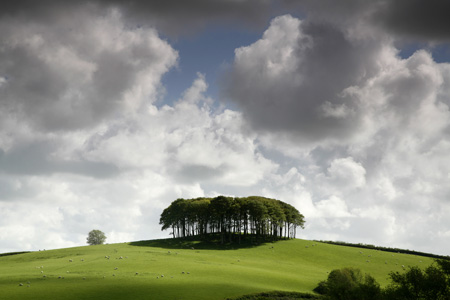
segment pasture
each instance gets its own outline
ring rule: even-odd
[[[432,263],[432,259],[419,256],[333,245],[305,240],[296,239],[260,244],[256,246],[250,244],[222,246],[218,245],[178,239],[168,239],[127,243],[80,247],[41,251],[0,257],[0,279],[1,299],[166,299],[219,299],[266,291],[280,290],[312,293],[319,281],[326,279],[328,272],[336,268],[349,267],[359,268],[364,273],[370,273],[383,286],[388,283],[388,272],[393,271],[401,271],[404,267],[416,265],[425,267]]]

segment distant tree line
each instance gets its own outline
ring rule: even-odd
[[[0,253],[0,257],[3,256],[8,256],[22,254],[29,253],[32,251],[23,251],[19,252],[12,252],[4,253]]]
[[[388,252],[408,254],[426,257],[438,259],[450,259],[450,256],[439,255],[435,254],[421,252],[412,250],[396,248],[377,246],[369,244],[365,244],[359,243],[358,244],[345,242],[341,241],[328,241],[318,240],[318,242],[319,242],[336,245],[352,247],[376,250]]]
[[[210,233],[216,233],[221,234],[222,244],[227,237],[230,241],[234,238],[238,238],[240,242],[241,236],[253,235],[260,236],[270,236],[273,238],[295,238],[297,227],[304,228],[304,216],[294,207],[282,201],[258,196],[254,196],[238,198],[222,196],[212,198],[178,199],[172,202],[162,213],[160,219],[160,225],[162,225],[162,230],[171,229],[173,237],[204,236]]]

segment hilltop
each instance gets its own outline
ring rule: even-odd
[[[393,253],[370,249],[364,249],[305,240],[295,239],[256,244],[250,243],[220,245],[216,243],[177,238],[93,246],[88,246],[17,254],[0,257],[0,284],[4,299],[223,299],[247,294],[277,290],[310,293],[320,280],[324,280],[332,269],[346,267],[354,267],[372,275],[383,286],[388,283],[388,272],[393,271],[401,271],[405,265],[426,267],[434,261],[430,258],[409,254]]]

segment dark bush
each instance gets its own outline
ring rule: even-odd
[[[391,272],[390,277],[392,282],[384,291],[384,298],[392,300],[403,299],[413,300],[417,299],[442,300],[450,300],[450,262],[447,260],[437,260],[436,263],[423,270],[418,267],[409,267],[408,271],[402,274],[398,272]]]
[[[324,299],[337,300],[378,300],[381,296],[381,290],[379,285],[373,277],[367,274],[363,276],[359,269],[348,268],[344,268],[331,271],[326,281],[321,281],[314,291],[323,295],[324,295]]]

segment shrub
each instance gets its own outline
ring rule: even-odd
[[[410,269],[401,275],[399,272],[391,272],[389,276],[390,276],[392,283],[384,290],[384,298],[392,300],[403,299],[413,300],[417,299],[444,300],[450,300],[450,261],[442,260],[437,260],[436,263],[422,270],[416,266],[408,268]]]
[[[324,295],[324,299],[337,300],[378,300],[381,296],[381,290],[379,285],[373,277],[367,274],[363,276],[359,269],[348,268],[344,268],[331,271],[326,281],[321,281],[314,291],[323,295]]]

